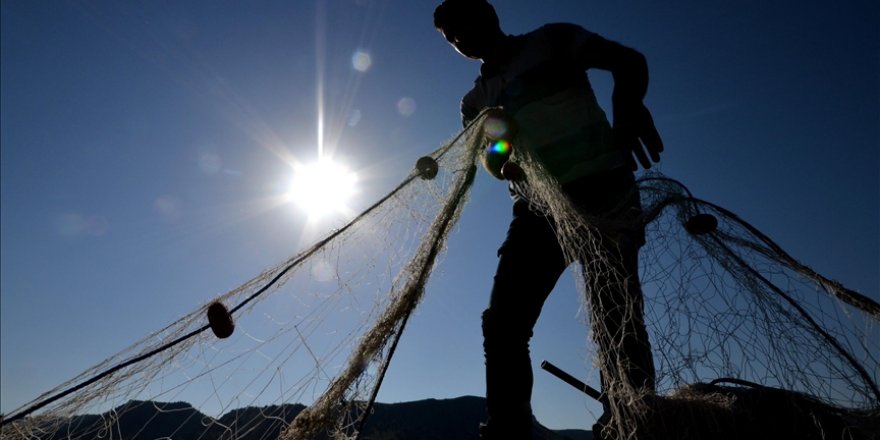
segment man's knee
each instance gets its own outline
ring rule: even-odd
[[[497,336],[501,335],[503,331],[498,324],[491,309],[486,309],[482,315],[482,330],[484,339],[487,340],[495,339]]]
[[[488,349],[491,346],[504,346],[527,345],[532,335],[532,331],[527,318],[522,316],[517,316],[513,313],[503,313],[490,307],[483,312],[482,317],[482,329],[485,343]]]

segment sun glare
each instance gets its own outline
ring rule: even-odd
[[[328,158],[324,158],[312,163],[295,166],[293,178],[290,185],[289,198],[312,219],[317,219],[332,214],[346,214],[349,210],[347,203],[357,191],[357,175],[349,170],[344,166]]]

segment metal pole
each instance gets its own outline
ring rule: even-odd
[[[599,402],[603,402],[605,398],[602,393],[560,369],[548,361],[544,360],[541,364],[541,368],[548,372]]]

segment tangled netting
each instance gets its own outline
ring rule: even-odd
[[[643,212],[636,216],[629,214],[625,196],[619,205],[598,216],[584,215],[563,193],[532,152],[513,149],[512,158],[525,170],[526,182],[520,189],[533,204],[554,219],[558,238],[570,261],[576,261],[577,283],[588,306],[592,338],[597,344],[596,362],[602,376],[604,401],[609,418],[600,435],[611,439],[756,438],[880,438],[880,362],[880,304],[820,275],[795,259],[763,233],[728,210],[693,196],[683,184],[659,174],[645,174],[637,184]],[[631,382],[635,363],[626,332],[635,332],[643,308],[657,375],[656,394]],[[646,226],[646,244],[641,251],[639,276],[628,273],[622,255],[606,244],[630,229]],[[742,386],[746,389],[719,386],[722,382]],[[613,313],[615,320],[603,319]]]
[[[430,275],[465,204],[484,144],[482,116],[455,137],[425,158],[400,185],[346,225],[305,250],[5,416],[0,434],[3,439],[48,438],[134,438],[171,414],[178,418],[160,436],[199,439],[241,438],[260,430],[259,438],[308,439],[329,438],[358,439],[409,316],[430,287]],[[693,197],[683,185],[656,173],[643,176],[638,183],[644,212],[638,216],[583,216],[576,210],[528,151],[514,151],[513,159],[522,165],[531,199],[556,220],[559,239],[571,260],[590,311],[591,334],[600,347],[595,361],[603,376],[603,390],[612,416],[602,434],[609,438],[683,438],[679,427],[690,426],[692,434],[702,425],[712,432],[736,432],[719,426],[739,423],[733,418],[744,402],[756,401],[737,384],[769,394],[786,391],[788,406],[801,401],[844,412],[853,426],[875,422],[880,405],[878,386],[880,342],[878,303],[818,274],[796,261],[760,232],[724,208]],[[614,258],[602,249],[600,235],[645,224],[648,237],[639,257],[645,315],[657,372],[657,395],[631,385],[618,373],[628,368],[599,317],[608,304],[593,304],[596,290],[633,285],[632,278],[616,272]],[[220,340],[232,330],[205,318],[209,309],[234,318],[234,333]],[[768,411],[783,412],[778,400]]]

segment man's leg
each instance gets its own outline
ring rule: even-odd
[[[603,404],[604,412],[593,427],[594,437],[598,439],[615,438],[619,425],[612,423],[612,413],[617,417],[627,417],[610,407],[621,408],[620,402],[625,402],[644,393],[655,394],[655,371],[652,354],[643,314],[644,302],[638,275],[638,246],[626,237],[615,243],[608,243],[608,237],[603,237],[603,262],[589,262],[593,269],[603,271],[603,275],[595,277],[588,287],[590,302],[592,334],[598,347],[603,392],[608,393]],[[637,395],[630,395],[626,390],[633,390]],[[613,426],[610,432],[605,427]]]
[[[622,380],[635,388],[653,392],[655,387],[655,372],[649,340],[644,321],[644,302],[638,272],[638,251],[645,241],[645,232],[641,222],[640,197],[633,173],[626,169],[618,169],[576,181],[566,189],[583,213],[618,222],[619,230],[601,232],[595,255],[586,255],[583,262],[585,275],[590,283],[587,287],[591,308],[592,333],[599,348],[604,389],[608,380]]]
[[[530,404],[533,380],[529,347],[529,341],[544,302],[567,265],[554,233],[547,218],[532,213],[524,202],[514,204],[514,217],[509,228],[507,238],[499,251],[499,262],[490,299],[490,305],[483,315],[483,329],[486,364],[486,392],[489,420],[486,438],[500,438],[511,439],[528,438],[532,422],[532,416]]]
[[[644,301],[638,274],[638,250],[639,244],[624,234],[613,241],[606,236],[603,240],[604,261],[599,265],[607,265],[603,274],[596,277],[593,286],[589,286],[592,316],[593,333],[600,351],[600,357],[603,361],[603,381],[625,381],[632,389],[650,393],[655,392],[655,371],[649,339],[644,320]]]

